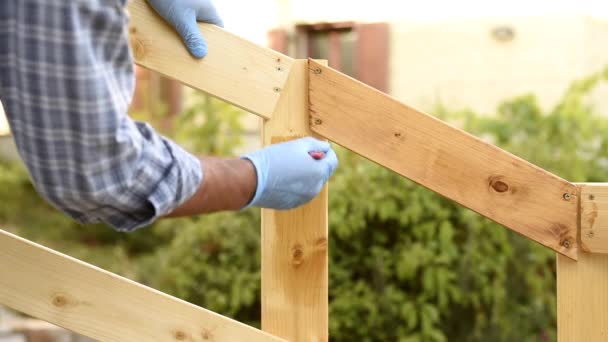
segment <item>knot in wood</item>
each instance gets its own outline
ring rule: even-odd
[[[146,52],[145,51],[145,47],[143,43],[138,39],[134,37],[131,37],[131,46],[133,53],[134,56],[136,60],[143,60],[145,57]]]
[[[206,330],[204,330],[201,335],[204,341],[205,340],[209,340],[213,339],[213,335],[210,331]]]
[[[298,267],[303,263],[304,253],[303,248],[301,244],[297,244],[293,246],[292,251],[292,255],[291,262],[294,267]]]
[[[328,246],[328,242],[327,238],[323,237],[321,237],[317,239],[316,240],[314,244],[314,245],[317,249],[326,250]]]
[[[174,336],[175,339],[181,341],[186,339],[187,338],[187,334],[185,332],[178,330],[179,331],[175,331]]]
[[[490,181],[490,185],[493,190],[499,193],[503,193],[509,191],[509,186],[507,183],[500,179],[495,178],[491,178]]]
[[[68,303],[68,299],[64,296],[60,294],[57,294],[52,297],[52,304],[57,307],[65,307]]]

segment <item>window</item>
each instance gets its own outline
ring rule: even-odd
[[[283,29],[277,29],[269,32],[270,47],[278,51],[297,58],[305,58],[326,59],[331,67],[340,71],[384,92],[388,92],[389,32],[388,23],[373,23],[335,22],[312,24],[296,25],[291,36]]]
[[[303,25],[297,26],[296,31],[298,35],[298,39],[302,39],[304,43],[298,52],[298,57],[301,58],[327,59],[330,66],[350,76],[355,77],[355,62],[356,56],[355,52],[356,34],[354,27],[354,23],[347,22],[347,23],[322,24],[316,25]]]

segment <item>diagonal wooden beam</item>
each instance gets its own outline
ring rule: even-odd
[[[132,49],[136,63],[140,65],[210,94],[267,119],[271,117],[287,79],[290,70],[293,63],[293,59],[270,49],[262,47],[228,32],[216,26],[207,24],[198,24],[210,47],[209,54],[203,59],[196,59],[191,56],[175,31],[143,0],[129,0],[130,26],[129,30]]]
[[[429,115],[404,105],[391,97],[322,64],[309,60],[309,92],[311,127],[313,131],[446,197],[541,244],[573,259],[577,259],[577,188],[572,184],[530,163]]]
[[[235,341],[278,342],[282,339],[165,294],[31,242],[4,231],[0,230],[0,303],[27,314],[47,321],[83,335],[101,341],[162,341],[231,342]]]

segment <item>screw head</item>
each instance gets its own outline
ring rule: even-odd
[[[595,198],[596,197],[592,194],[589,194],[589,198],[588,196],[589,200],[594,200]]]
[[[322,124],[322,120],[320,118],[316,118],[314,121],[315,124],[318,125]]]
[[[315,68],[313,71],[314,74],[321,74],[322,72],[321,68]]]
[[[280,92],[281,90],[282,89],[278,87],[274,87],[273,90],[276,92]]]
[[[563,195],[563,199],[567,201],[570,201],[571,199],[571,195],[568,193],[564,193]]]
[[[572,243],[570,239],[566,239],[562,242],[562,246],[568,249],[572,246]]]

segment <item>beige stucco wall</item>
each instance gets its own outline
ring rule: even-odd
[[[608,64],[608,1],[586,0],[512,0],[507,2],[496,0],[472,0],[452,1],[444,0],[412,1],[377,0],[373,2],[354,0],[275,0],[274,7],[265,0],[265,4],[276,14],[275,24],[287,28],[299,23],[352,20],[364,22],[375,21],[391,23],[390,85],[392,95],[421,109],[430,110],[438,100],[454,108],[470,107],[484,113],[491,113],[503,99],[529,92],[536,93],[543,107],[548,108],[555,103],[571,81],[595,71]],[[514,28],[515,35],[512,41],[502,43],[494,39],[491,33],[499,24]],[[596,91],[594,99],[603,112],[608,112],[608,91],[605,87]]]
[[[456,108],[468,107],[484,113],[492,113],[502,100],[529,92],[536,94],[542,107],[548,108],[555,104],[572,81],[608,66],[608,21],[581,16],[557,16],[553,17],[518,17],[497,19],[448,21],[440,24],[432,23],[413,24],[404,22],[394,23],[391,30],[390,81],[391,93],[396,97],[421,109],[430,110],[437,101]],[[493,29],[500,26],[509,27],[515,32],[512,41],[499,41],[492,36]],[[597,92],[594,100],[608,116],[608,94],[605,87]]]

